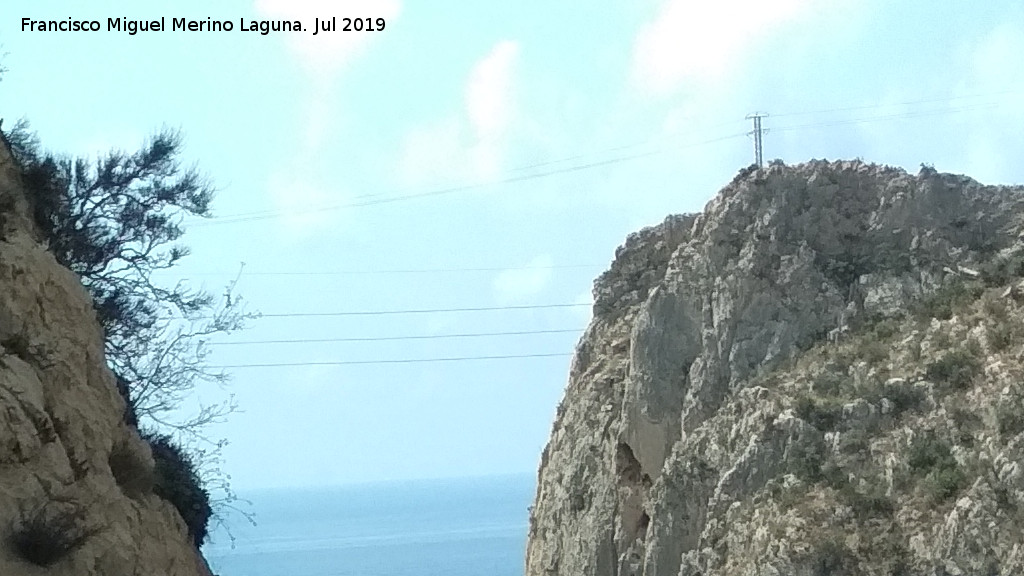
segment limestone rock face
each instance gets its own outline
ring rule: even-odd
[[[0,574],[7,576],[37,575],[112,576],[160,575],[190,576],[208,573],[176,509],[151,492],[153,461],[148,445],[123,422],[124,403],[105,364],[102,334],[89,297],[76,276],[57,262],[36,239],[16,166],[6,146],[0,146],[0,397]],[[81,538],[81,544],[54,558],[44,554],[47,566],[29,561],[15,542],[20,535],[30,535],[30,544],[42,541],[31,528]]]
[[[1024,189],[984,186],[970,179],[924,168],[918,175],[859,161],[813,163],[745,170],[698,214],[675,216],[629,237],[608,271],[595,282],[594,318],[577,347],[569,382],[541,462],[526,559],[527,576],[697,576],[857,574],[1010,574],[1024,571],[1021,461],[1024,425],[999,423],[1000,408],[1024,391],[1021,377],[1024,331],[1006,327],[1024,318],[1013,292],[1024,222]],[[970,351],[950,360],[944,356],[970,344]]]

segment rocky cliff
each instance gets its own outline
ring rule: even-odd
[[[88,295],[74,274],[60,266],[40,242],[31,222],[19,172],[7,147],[0,145],[0,575],[194,576],[208,573],[176,509],[152,492],[154,461],[148,445],[122,419],[125,407],[104,360],[103,338]]]
[[[744,170],[698,214],[675,216],[629,237],[608,271],[595,282],[594,318],[578,345],[567,388],[542,460],[531,518],[526,564],[528,576],[740,576],[1024,574],[1024,270],[1021,241],[1024,228],[1024,188],[983,186],[973,180],[924,168],[917,174],[858,162],[817,162]]]

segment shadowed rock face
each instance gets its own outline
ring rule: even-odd
[[[899,315],[946,283],[970,279],[995,259],[1015,255],[1024,225],[1023,189],[983,186],[967,178],[923,169],[918,175],[860,162],[816,162],[744,171],[698,214],[673,217],[629,237],[610,268],[595,283],[594,318],[577,347],[567,389],[542,458],[526,556],[527,576],[811,574],[968,573],[998,564],[1001,574],[1024,570],[1019,544],[1008,544],[1024,523],[1017,515],[988,514],[963,502],[993,503],[993,491],[1010,504],[1023,495],[1016,468],[982,488],[982,478],[938,506],[920,494],[946,474],[914,469],[906,459],[916,429],[946,431],[946,414],[966,398],[926,391],[922,411],[892,416],[893,401],[881,393],[861,397],[861,391],[898,375],[927,389],[919,373],[922,363],[955,347],[956,340],[928,348],[928,338],[955,330],[956,316],[921,325],[898,321],[880,349],[862,335],[879,319]],[[987,452],[953,443],[959,463],[1020,461],[1020,447],[1005,437]],[[823,402],[849,401],[834,419],[817,414],[798,399],[809,394]],[[862,500],[890,515],[878,521],[845,518],[846,497],[861,511]],[[858,354],[858,346],[872,349],[872,360],[835,368],[828,354]],[[841,383],[827,395],[813,386],[829,368]],[[968,391],[981,406],[994,406],[1000,394],[983,395],[984,382]],[[978,336],[982,365],[996,360],[983,335]],[[846,439],[857,439],[861,460],[847,458]],[[896,542],[884,555],[864,544]],[[970,543],[961,542],[969,526],[983,526]],[[994,430],[979,407],[980,429]],[[879,485],[886,500],[868,498]]]
[[[28,215],[28,204],[7,145],[0,145],[0,574],[7,576],[35,575],[114,576],[156,575],[187,576],[209,574],[175,508],[151,492],[153,461],[148,445],[123,420],[125,407],[104,361],[103,340],[89,297],[76,276],[58,264],[39,242]],[[48,551],[39,545],[53,537],[67,539]]]

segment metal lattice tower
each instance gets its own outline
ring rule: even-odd
[[[756,112],[746,116],[747,119],[753,119],[753,130],[747,134],[754,136],[755,158],[755,163],[759,168],[763,168],[763,161],[762,136],[769,131],[762,128],[762,118],[768,117],[768,113]]]

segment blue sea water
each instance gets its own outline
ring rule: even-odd
[[[257,516],[257,527],[233,521],[234,549],[222,533],[214,533],[214,540],[203,548],[215,575],[228,576],[522,576],[528,523],[528,507],[533,496],[534,477],[523,475],[481,478],[422,481],[317,489],[271,490],[240,494],[253,503],[250,508]]]

